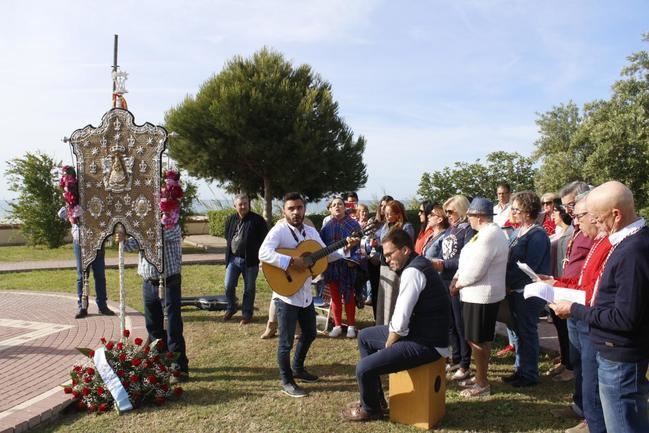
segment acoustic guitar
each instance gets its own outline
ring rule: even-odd
[[[347,244],[346,238],[323,248],[319,242],[308,239],[301,242],[294,248],[278,248],[276,251],[281,254],[293,257],[302,257],[307,265],[305,269],[299,269],[291,265],[286,271],[262,261],[262,270],[267,282],[273,291],[282,296],[291,296],[297,292],[303,286],[308,277],[314,277],[324,272],[328,266],[327,256]],[[371,236],[377,229],[378,223],[372,221],[360,232],[352,233],[351,237],[360,238],[364,236]]]

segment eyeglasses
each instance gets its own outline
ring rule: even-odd
[[[574,218],[575,220],[579,220],[585,216],[588,215],[588,212],[581,212],[583,213],[574,214]]]
[[[575,207],[576,203],[576,201],[574,201],[567,203],[563,204],[564,207],[568,209],[573,209]]]
[[[512,213],[517,213],[521,212],[521,209],[519,208],[512,207],[511,210]]]
[[[386,260],[388,260],[390,259],[392,255],[399,251],[399,249],[395,249],[390,251],[386,251],[384,248],[383,255]]]

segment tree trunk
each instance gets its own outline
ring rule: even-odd
[[[264,182],[264,215],[263,215],[266,220],[268,227],[271,228],[272,226],[272,203],[271,184],[269,176],[264,176],[263,180]]]

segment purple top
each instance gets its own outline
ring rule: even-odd
[[[584,235],[581,231],[576,228],[577,232],[573,236],[571,240],[569,240],[566,254],[568,259],[563,271],[562,278],[573,278],[578,279],[580,275],[582,267],[593,244],[593,240]]]

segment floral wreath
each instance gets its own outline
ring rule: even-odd
[[[170,384],[171,377],[179,377],[181,373],[177,363],[179,352],[164,352],[164,341],[158,339],[146,345],[142,338],[129,339],[130,331],[124,329],[123,338],[118,341],[108,341],[102,337],[101,341],[105,355],[106,362],[127,394],[132,407],[136,408],[150,401],[161,406],[172,397],[179,398],[183,392],[183,388]],[[113,407],[120,413],[120,408],[113,395],[116,383],[106,383],[102,377],[101,368],[96,364],[95,351],[87,348],[78,348],[87,358],[73,366],[70,372],[71,384],[64,386],[63,393],[71,395],[77,409],[92,412],[106,412]]]
[[[71,166],[67,165],[62,167],[61,171],[62,173],[59,183],[59,187],[63,190],[63,197],[66,205],[67,215],[71,224],[78,224],[80,218],[82,213],[82,208],[78,205],[79,201],[78,184],[75,169]]]
[[[162,213],[161,222],[165,228],[169,229],[174,227],[178,223],[180,215],[180,203],[183,196],[183,191],[179,181],[180,175],[176,170],[167,170],[164,174],[164,183],[161,188],[160,195],[160,209]]]

